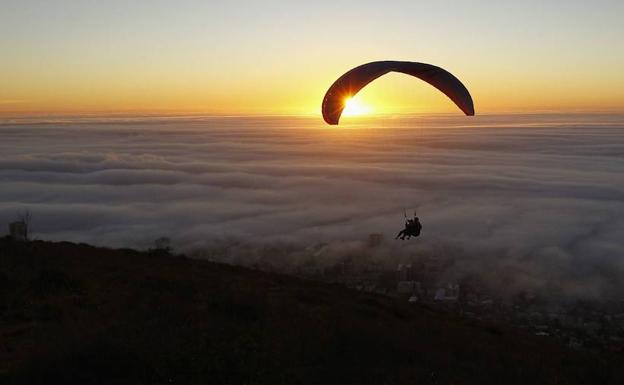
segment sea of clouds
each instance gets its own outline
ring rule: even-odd
[[[322,125],[317,118],[211,118],[79,119],[41,122],[5,121],[0,126],[0,223],[9,223],[26,209],[31,213],[34,238],[85,242],[103,246],[149,248],[157,237],[170,236],[174,250],[233,263],[274,265],[288,270],[314,256],[325,255],[328,263],[347,256],[372,259],[393,265],[420,253],[454,258],[448,275],[479,274],[502,290],[547,289],[582,296],[610,296],[624,293],[624,167],[624,117],[620,115],[517,115],[513,116],[380,118],[374,121],[356,121],[338,128]],[[410,215],[415,209],[423,222],[422,236],[409,242],[392,240],[403,224],[404,208]],[[368,234],[383,233],[386,241],[374,251],[366,246]]]

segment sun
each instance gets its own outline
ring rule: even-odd
[[[361,116],[370,113],[371,108],[366,105],[360,100],[356,97],[346,97],[344,103],[345,107],[341,115],[346,117],[353,116]]]

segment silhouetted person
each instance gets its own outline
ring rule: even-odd
[[[412,236],[416,237],[420,235],[422,227],[421,223],[419,222],[419,218],[415,216],[414,219],[407,219],[405,223],[405,228],[399,232],[395,238],[396,239],[401,238],[399,239],[404,240],[407,235],[409,240]]]
[[[409,227],[410,220],[408,219],[406,219],[405,225],[404,229],[399,232],[395,238],[396,239],[398,239],[400,236],[403,241],[405,237],[408,229]]]
[[[422,229],[422,226],[417,216],[415,216],[413,221],[412,222],[413,231],[409,232],[412,233],[410,234],[416,237],[419,236]]]

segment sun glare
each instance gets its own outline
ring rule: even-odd
[[[370,113],[371,109],[355,97],[347,97],[345,100],[345,107],[342,113],[342,116],[361,116]]]

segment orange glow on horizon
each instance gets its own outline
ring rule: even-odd
[[[307,2],[250,2],[244,7],[237,2],[184,1],[176,2],[73,2],[62,8],[52,2],[8,2],[0,14],[0,26],[8,37],[0,41],[3,55],[0,65],[0,116],[23,116],[77,114],[122,114],[291,115],[319,115],[324,94],[337,78],[354,67],[375,60],[400,60],[424,62],[442,67],[458,77],[471,93],[477,114],[500,113],[610,111],[624,113],[624,52],[621,48],[621,1],[600,7],[591,2],[575,2],[574,6],[562,6],[546,1],[537,13],[533,5],[512,1],[509,6],[467,1],[452,5],[441,2],[427,2],[426,8],[413,1],[402,0],[391,6],[382,2],[340,1],[325,5]],[[461,113],[447,97],[423,82],[403,74],[385,74],[358,92],[358,103],[367,108],[348,105],[345,115]],[[346,13],[359,22],[345,23]]]
[[[26,68],[16,68],[0,90],[0,116],[18,116],[78,114],[195,114],[218,115],[320,115],[323,96],[334,80],[361,59],[354,59],[347,64],[318,62],[317,70],[302,78],[301,73],[291,69],[267,69],[260,73],[249,72],[249,68],[221,69],[222,77],[215,77],[216,70],[199,73],[186,72],[175,67],[152,72],[138,69],[134,63],[124,64],[123,71],[103,70],[93,75],[90,71],[70,72],[40,70],[30,71]],[[598,81],[578,78],[576,82],[560,82],[557,87],[543,87],[550,82],[545,75],[519,74],[512,76],[501,71],[480,69],[459,61],[451,68],[469,89],[474,101],[477,115],[484,113],[610,111],[620,112],[624,110],[624,93],[607,77]],[[402,74],[388,74],[376,80],[359,91],[346,107],[343,116],[367,116],[389,114],[461,113],[446,96],[426,83]],[[569,79],[570,74],[561,74]]]

